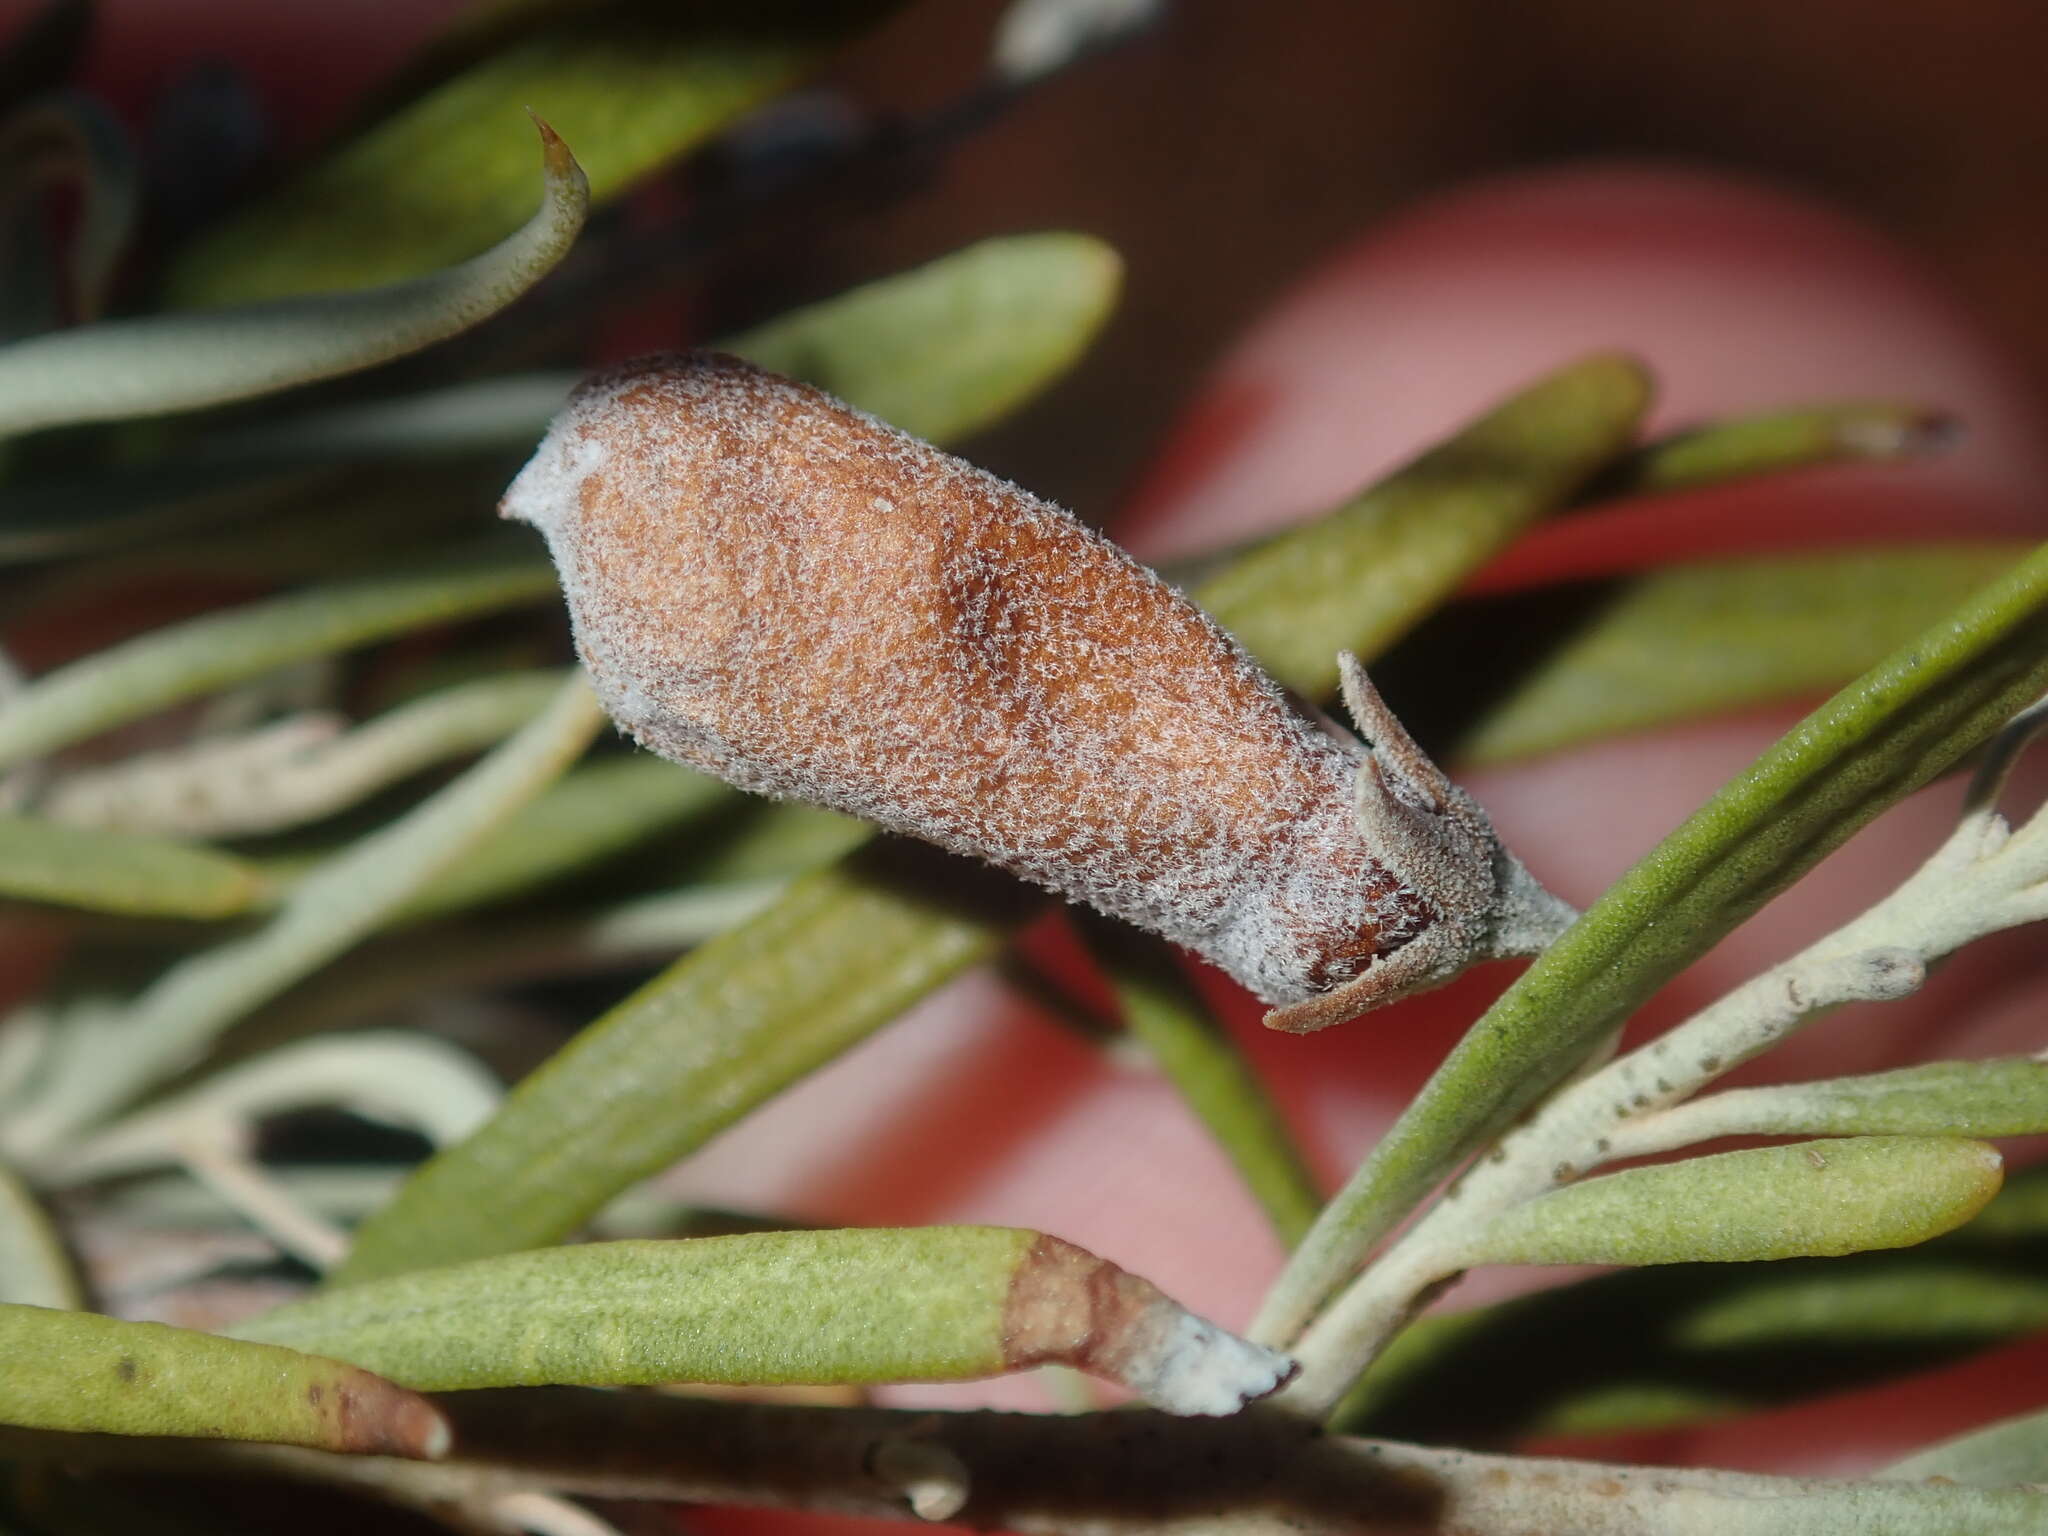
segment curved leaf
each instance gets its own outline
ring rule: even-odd
[[[904,273],[787,314],[719,345],[768,369],[812,383],[916,436],[939,442],[955,441],[1005,416],[1072,366],[1106,320],[1117,299],[1122,265],[1114,249],[1086,235],[1047,232],[984,241]]]
[[[514,1254],[357,1284],[272,1311],[238,1328],[237,1335],[337,1354],[428,1391],[557,1384],[832,1384],[975,1379],[1048,1362],[1085,1368],[1140,1391],[1171,1412],[1225,1414],[1275,1389],[1293,1369],[1284,1356],[1251,1346],[1191,1316],[1147,1283],[1069,1244],[1030,1231],[986,1226],[844,1231],[784,1231],[668,1241],[624,1240]]]
[[[599,730],[604,716],[579,672],[561,688],[547,709],[502,746],[402,818],[351,846],[301,883],[268,924],[248,936],[202,952],[170,968],[145,991],[110,1032],[105,1050],[48,1091],[12,1127],[25,1146],[46,1154],[79,1127],[98,1121],[185,1064],[229,1024],[372,931],[403,901],[561,772]]]
[[[44,1206],[10,1169],[0,1164],[0,1303],[15,1303],[46,1308],[69,1309],[83,1305],[82,1288],[64,1243]]]
[[[447,1453],[451,1430],[429,1401],[359,1368],[281,1348],[144,1322],[129,1322],[89,1313],[0,1303],[0,1354],[9,1364],[0,1377],[0,1424],[90,1433],[235,1439],[304,1446],[332,1451],[432,1459]]]
[[[0,347],[0,435],[62,425],[156,415],[242,399],[358,370],[409,353],[471,327],[523,294],[564,255],[581,228],[589,194],[581,168],[549,127],[540,122],[545,168],[543,206],[523,227],[490,250],[445,271],[361,292],[268,303],[198,315],[155,315],[76,327]],[[364,217],[359,206],[338,210],[345,219]]]
[[[1504,1446],[1532,1435],[1609,1433],[1681,1425],[1844,1391],[1940,1366],[2048,1325],[2048,1168],[2017,1174],[1975,1220],[1946,1236],[1910,1249],[1751,1265],[1697,1264],[1619,1271],[1478,1309],[1423,1318],[1399,1335],[1374,1363],[1335,1418],[1342,1430],[1436,1443]],[[1487,1392],[1470,1390],[1483,1377]]]
[[[621,1189],[678,1158],[782,1088],[849,1047],[960,970],[989,956],[1032,906],[1013,887],[946,865],[947,900],[905,891],[896,872],[864,851],[795,885],[773,908],[697,950],[603,1018],[514,1090],[501,1112],[473,1138],[428,1162],[387,1209],[364,1225],[339,1277],[352,1280],[555,1240],[575,1229]],[[1396,516],[1342,516],[1346,538],[1331,542],[1319,524],[1267,546],[1272,579],[1194,594],[1229,623],[1286,618],[1308,637],[1309,671],[1274,668],[1283,684],[1309,688],[1341,647],[1382,644],[1448,584],[1491,555],[1519,524],[1502,506],[1530,507],[1529,491],[1504,484],[1501,456],[1486,445],[1526,437],[1526,472],[1559,498],[1588,468],[1597,447],[1625,439],[1641,403],[1641,377],[1633,365],[1600,358],[1543,381],[1413,467]],[[1298,608],[1277,575],[1291,539],[1345,567],[1379,556],[1416,582],[1373,583],[1363,609],[1347,601]],[[1421,546],[1413,562],[1399,556],[1410,538]]]
[[[432,623],[452,621],[538,600],[555,592],[554,574],[546,562],[494,550],[420,569],[320,587],[176,624],[116,645],[52,671],[0,706],[0,768],[51,752],[128,721],[284,665],[360,645]]]
[[[179,1161],[190,1136],[223,1131],[242,1132],[263,1118],[313,1106],[334,1106],[419,1132],[438,1145],[468,1133],[489,1116],[502,1094],[497,1079],[466,1052],[441,1039],[416,1033],[368,1032],[302,1041],[210,1074],[193,1088],[160,1100],[66,1148],[38,1170],[46,1181],[66,1183],[124,1175]]]
[[[506,138],[522,111],[537,111],[579,147],[590,168],[591,194],[602,203],[794,81],[830,46],[885,7],[845,0],[826,4],[758,3],[737,11],[641,3],[583,6],[430,90],[237,218],[228,221],[179,255],[166,286],[169,303],[182,306],[246,303],[404,279],[444,264],[515,227],[525,212],[525,168],[507,151]]]
[[[1993,1147],[1960,1138],[1876,1136],[1737,1151],[1634,1169],[1586,1180],[1510,1209],[1492,1221],[1460,1255],[1461,1264],[1660,1264],[1826,1256],[1913,1245],[1963,1224],[1994,1196],[2002,1179],[2002,1159]]]
[[[2048,1062],[2035,1058],[1938,1062],[1878,1074],[1724,1091],[1623,1126],[1628,1145],[1616,1157],[1736,1135],[1945,1135],[1995,1137],[2048,1133]]]
[[[60,823],[40,818],[0,814],[0,896],[129,916],[214,919],[240,914],[265,903],[272,884],[260,869],[244,860],[196,845]]]
[[[2026,546],[1939,545],[1738,560],[1668,568],[1628,581],[1589,626],[1540,663],[1458,743],[1459,762],[1482,764],[1527,757],[1593,740],[1840,686],[1931,625],[2026,554]]]
[[[1262,1338],[1288,1339],[1385,1234],[1464,1158],[1552,1087],[1654,991],[1885,808],[1944,771],[2048,688],[2048,547],[2042,548],[1955,613],[1827,702],[1723,789],[1603,895],[1473,1026],[1323,1214],[1276,1285],[1255,1331]]]

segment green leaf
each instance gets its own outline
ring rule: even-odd
[[[262,727],[132,756],[104,768],[76,770],[59,778],[37,800],[38,810],[54,819],[122,830],[200,838],[219,838],[275,832],[329,816],[449,758],[467,755],[496,744],[544,707],[565,680],[561,671],[501,673],[445,687],[342,732],[339,716],[299,713]]]
[[[1399,1335],[1368,1371],[1335,1419],[1344,1431],[1463,1446],[1509,1444],[1531,1435],[1598,1434],[1681,1425],[1787,1403],[1926,1371],[2048,1325],[2048,1168],[2017,1175],[1972,1223],[1924,1246],[1836,1258],[1747,1265],[1706,1264],[1630,1270],[1562,1286],[1490,1307],[1424,1318]],[[1487,1392],[1470,1390],[1483,1377]]]
[[[418,350],[479,323],[523,294],[564,255],[582,227],[588,194],[581,168],[544,123],[544,200],[541,209],[497,246],[445,270],[364,291],[250,305],[198,315],[163,314],[116,320],[49,333],[0,348],[0,436],[71,424],[150,416],[239,400],[359,370]],[[344,220],[368,222],[364,204],[336,210]]]
[[[1126,1025],[1232,1162],[1284,1244],[1291,1246],[1309,1228],[1322,1202],[1281,1113],[1223,1026],[1208,1013],[1163,943],[1123,929],[1090,922],[1091,954],[1110,982]]]
[[[0,1424],[89,1433],[233,1439],[305,1446],[341,1452],[435,1459],[447,1451],[450,1429],[431,1402],[361,1369],[266,1344],[249,1343],[152,1323],[123,1321],[90,1313],[0,1304],[0,1354],[9,1364],[0,1377]]]
[[[814,384],[918,437],[953,442],[1003,417],[1073,366],[1114,308],[1121,279],[1121,262],[1113,249],[1083,234],[1046,233],[987,240],[913,270],[782,316],[720,345],[764,367]]]
[[[1996,1486],[2048,1482],[2048,1410],[2013,1417],[1926,1448],[1886,1468],[1878,1477],[1887,1480],[1912,1480],[1941,1479],[1976,1486]]]
[[[427,1391],[537,1385],[823,1384],[966,1380],[1045,1363],[1080,1365],[1140,1390],[1173,1411],[1221,1414],[1274,1389],[1291,1367],[1191,1317],[1151,1287],[1079,1249],[1030,1231],[988,1227],[931,1228],[769,1232],[669,1241],[622,1240],[508,1255],[357,1284],[272,1311],[236,1329],[239,1336],[337,1354]],[[1242,1373],[1252,1384],[1216,1403],[1192,1380],[1211,1368]]]
[[[349,1281],[556,1240],[589,1219],[613,1194],[674,1161],[778,1091],[854,1044],[963,968],[989,957],[1028,909],[1009,885],[992,910],[956,896],[937,901],[904,892],[862,851],[832,870],[811,876],[750,923],[703,946],[595,1024],[513,1091],[500,1113],[474,1137],[425,1164],[388,1209],[364,1225],[338,1277]],[[1642,380],[1634,365],[1598,358],[1539,382],[1524,399],[1481,419],[1467,448],[1459,437],[1406,472],[1416,489],[1402,493],[1398,518],[1344,516],[1351,538],[1333,551],[1316,525],[1275,542],[1278,549],[1297,538],[1331,556],[1369,550],[1435,591],[1486,558],[1520,525],[1500,508],[1530,500],[1503,487],[1499,442],[1527,433],[1530,472],[1559,497],[1570,489],[1537,444],[1557,439],[1589,459],[1592,444],[1619,445],[1641,407]],[[1391,617],[1346,602],[1297,609],[1290,591],[1254,583],[1195,596],[1230,623],[1288,615],[1314,638],[1314,672],[1275,671],[1284,684],[1308,687],[1340,647],[1373,651],[1425,606],[1404,587],[1374,583],[1371,601],[1391,604]],[[994,889],[949,869],[945,878],[969,893]],[[1408,538],[1427,551],[1411,563],[1398,555]]]
[[[1921,453],[1943,445],[1951,434],[1948,420],[1922,407],[1895,402],[1846,402],[1711,423],[1645,445],[1602,478],[1602,494],[1619,497],[1689,490],[1756,475],[1846,461],[1891,459]]]
[[[1729,1135],[1949,1135],[1979,1137],[2016,1136],[2048,1132],[2048,1063],[2034,1057],[1993,1060],[1939,1062],[1877,1074],[1727,1091],[1676,1106],[1642,1128],[1662,1146],[1683,1145]]]
[[[1625,583],[1585,629],[1544,659],[1460,741],[1455,755],[1463,763],[1484,764],[1523,758],[1602,738],[1837,687],[1918,634],[2026,555],[2026,547],[1979,544],[1879,549],[1726,561],[1662,569]]]
[[[1994,1196],[2002,1179],[2002,1159],[1993,1147],[1961,1138],[1872,1136],[1738,1151],[1643,1167],[1585,1180],[1511,1209],[1496,1218],[1460,1254],[1460,1265],[1597,1263],[1638,1265],[1829,1256],[1916,1244],[1963,1224]]]
[[[1315,698],[1335,693],[1337,650],[1375,655],[1445,599],[1473,568],[1540,517],[1567,502],[1585,481],[1626,447],[1648,402],[1650,383],[1640,364],[1627,357],[1600,354],[1544,379],[1325,517],[1255,547],[1199,587],[1196,598],[1283,683]]]
[[[50,821],[41,818],[0,814],[0,896],[129,916],[214,919],[237,915],[265,903],[271,893],[270,883],[261,870],[244,860],[196,845]]]
[[[53,1221],[33,1192],[7,1167],[0,1164],[0,1303],[21,1304],[45,1308],[71,1309],[83,1305],[83,1293],[75,1268]]]
[[[364,1224],[334,1280],[345,1285],[409,1269],[558,1242],[627,1185],[654,1173],[867,1035],[954,974],[992,955],[1009,925],[1029,911],[1029,899],[1005,883],[917,848],[883,845],[800,881],[767,912],[694,951],[595,1022],[511,1092],[504,1108],[474,1136],[424,1165],[387,1207]]]
[[[404,279],[445,264],[514,229],[527,210],[527,167],[507,145],[523,112],[531,110],[550,122],[582,154],[595,201],[605,202],[798,79],[830,46],[885,9],[877,4],[760,4],[722,11],[657,3],[615,3],[581,8],[439,85],[185,250],[171,268],[166,297],[176,306],[246,303]]]
[[[2043,547],[1956,612],[1828,701],[1724,788],[1613,886],[1474,1025],[1321,1216],[1277,1285],[1255,1331],[1262,1338],[1289,1338],[1386,1233],[1460,1162],[1558,1082],[1651,994],[1880,812],[1947,769],[2048,688],[2048,547]]]
[[[466,1134],[486,1119],[501,1097],[499,1081],[467,1052],[432,1035],[391,1031],[341,1034],[297,1042],[212,1073],[186,1091],[158,1099],[124,1119],[67,1146],[37,1169],[47,1184],[72,1184],[178,1164],[194,1136],[239,1139],[264,1118],[316,1106],[339,1107],[370,1119],[416,1131],[438,1146]]]
[[[0,708],[0,768],[42,755],[160,709],[287,665],[419,628],[536,602],[556,592],[554,573],[546,562],[493,550],[419,569],[315,588],[165,627],[49,672]]]
[[[715,780],[643,753],[582,765],[521,808],[458,864],[444,871],[393,913],[393,922],[415,921],[505,899],[618,855],[737,796],[736,792]]]
[[[330,860],[300,884],[268,924],[247,936],[211,948],[174,965],[137,998],[103,1045],[9,1127],[22,1147],[46,1156],[83,1127],[101,1119],[184,1066],[230,1024],[373,931],[403,902],[555,777],[583,750],[603,722],[602,712],[579,671],[560,689],[549,707],[503,745],[400,819]]]

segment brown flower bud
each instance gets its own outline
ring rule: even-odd
[[[1269,1023],[1318,1028],[1555,932],[1561,909],[1500,849],[1482,812],[1428,763],[1350,664],[1348,690],[1374,752],[1301,715],[1224,631],[1156,576],[1059,509],[811,389],[718,354],[643,359],[585,382],[506,494],[501,510],[544,531],[565,588],[581,656],[612,716],[646,747],[754,791],[830,806],[992,863],[1172,939],[1212,960],[1279,1009]]]

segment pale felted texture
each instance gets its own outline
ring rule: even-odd
[[[1228,636],[1158,578],[1059,509],[815,391],[722,356],[697,354],[629,363],[584,384],[505,496],[502,511],[542,529],[561,574],[582,656],[610,712],[645,746],[755,791],[827,805],[990,862],[1173,939],[1210,958],[1271,1003],[1296,1002],[1336,988],[1431,927],[1438,911],[1387,869],[1357,831],[1353,786],[1365,752],[1303,718]]]

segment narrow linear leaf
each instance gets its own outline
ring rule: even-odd
[[[1950,1235],[1910,1249],[1752,1265],[1696,1264],[1619,1271],[1483,1308],[1424,1318],[1398,1336],[1367,1372],[1332,1422],[1342,1430],[1434,1443],[1507,1446],[1533,1435],[1590,1434],[1679,1426],[1844,1391],[1932,1369],[2048,1325],[2048,1168],[2017,1174],[1978,1217]],[[1484,1394],[1471,1391],[1475,1378],[1488,1381]]]
[[[1323,1214],[1269,1298],[1255,1333],[1268,1339],[1289,1339],[1382,1236],[1465,1157],[1547,1091],[1653,992],[1880,812],[1945,770],[2048,688],[2048,547],[2044,547],[1932,629],[1828,701],[1730,783],[1611,888],[1473,1026]]]
[[[1284,1245],[1292,1246],[1312,1223],[1322,1201],[1278,1108],[1220,1024],[1207,1013],[1164,945],[1127,931],[1090,924],[1092,954],[1110,982],[1126,1025],[1232,1162]]]
[[[1461,1257],[1466,1264],[1663,1264],[1702,1261],[1723,1262],[1835,1255],[1916,1244],[1963,1224],[1993,1197],[2002,1179],[2002,1158],[1989,1145],[1954,1137],[1875,1136],[1736,1151],[1629,1170],[1583,1181],[1513,1208],[1492,1221]]]
[[[437,86],[180,254],[167,281],[168,300],[178,306],[245,303],[408,278],[446,263],[515,227],[526,211],[525,166],[508,152],[506,141],[521,113],[531,108],[578,146],[591,169],[591,194],[602,203],[790,84],[854,28],[884,11],[881,5],[764,3],[716,16],[663,4],[613,3],[581,8]]]
[[[1318,521],[1253,548],[1198,588],[1195,597],[1282,682],[1314,698],[1335,693],[1337,649],[1375,655],[1448,596],[1472,569],[1540,516],[1567,502],[1592,475],[1628,446],[1648,400],[1651,384],[1640,363],[1619,355],[1598,355],[1549,376]]]
[[[1115,307],[1122,267],[1115,250],[1085,234],[1041,233],[984,241],[913,270],[787,314],[720,345],[762,366],[814,384],[916,436],[939,442],[955,441],[1007,415],[1073,366]]]
[[[227,1026],[375,929],[398,905],[561,772],[583,750],[604,719],[580,673],[563,686],[547,710],[494,752],[398,821],[351,846],[300,884],[270,923],[248,937],[209,949],[172,967],[137,1000],[118,1026],[102,1061],[50,1092],[17,1126],[36,1125],[28,1143],[46,1152],[82,1126],[98,1121],[184,1065]]]
[[[585,1032],[513,1091],[502,1111],[475,1136],[424,1165],[391,1206],[363,1226],[338,1278],[349,1281],[557,1240],[590,1218],[612,1195],[677,1159],[781,1089],[854,1044],[968,965],[989,957],[1028,907],[1007,883],[994,911],[906,896],[864,852],[803,881],[766,913],[695,951]],[[1602,358],[1554,376],[1480,422],[1468,452],[1457,438],[1425,462],[1437,500],[1407,501],[1413,516],[1344,521],[1355,540],[1335,553],[1387,557],[1433,591],[1490,556],[1520,525],[1499,515],[1501,466],[1483,447],[1517,423],[1531,442],[1619,445],[1641,407],[1643,383],[1635,366]],[[1194,596],[1231,624],[1285,615],[1312,639],[1310,671],[1261,654],[1287,686],[1310,688],[1338,649],[1350,646],[1369,657],[1431,600],[1377,584],[1367,605],[1302,606],[1278,583],[1245,585],[1235,597],[1204,587]],[[1560,496],[1569,493],[1552,460],[1538,456],[1529,471]],[[1431,551],[1412,563],[1393,558],[1408,538]],[[1290,538],[1321,548],[1324,536],[1314,527]],[[969,890],[995,891],[951,873],[948,880]]]
[[[1924,453],[1946,444],[1953,424],[1940,414],[1910,403],[1876,401],[1836,403],[1813,408],[1771,413],[1706,424],[1647,444],[1618,463],[1601,481],[1602,494],[1619,497],[1688,490],[1750,476],[1848,461],[1893,459]]]
[[[361,645],[432,623],[449,622],[536,601],[555,592],[554,574],[544,561],[493,550],[411,571],[320,587],[165,627],[58,668],[0,707],[0,768],[51,752],[117,725],[288,664]]]
[[[1882,1479],[1909,1481],[1939,1479],[1977,1486],[2048,1483],[2048,1410],[2013,1417],[1926,1448],[1890,1466],[1879,1475]]]
[[[74,771],[56,781],[36,802],[39,812],[56,820],[188,837],[216,838],[278,831],[336,813],[437,763],[491,746],[536,714],[561,686],[565,673],[550,671],[503,674],[445,688],[391,710],[344,733],[336,716],[292,717],[260,730],[124,759],[106,768]]]
[[[1978,1137],[2014,1136],[2048,1132],[2048,1062],[2030,1057],[1995,1060],[1939,1062],[1872,1075],[1726,1091],[1681,1105],[1640,1128],[1661,1146],[1686,1145],[1726,1135],[1947,1135]]]
[[[1120,264],[1112,250],[1082,235],[1049,233],[988,240],[712,344],[802,376],[921,435],[943,443],[1019,408],[1075,361],[1106,319],[1116,294]],[[531,450],[580,378],[576,372],[544,372],[473,381],[397,397],[319,409],[178,440],[156,461],[10,486],[0,563],[39,558],[149,533],[182,519],[299,499],[339,466],[398,460],[433,461]],[[304,560],[312,531],[300,528],[285,557]],[[239,534],[232,556],[246,559],[247,535]]]
[[[628,1185],[656,1172],[868,1034],[953,975],[993,954],[1003,935],[1032,908],[1029,896],[985,873],[906,845],[879,845],[803,880],[762,915],[700,947],[594,1023],[511,1091],[504,1108],[474,1136],[426,1163],[358,1233],[351,1253],[331,1278],[338,1284],[559,1241]]]
[[[1542,662],[1459,743],[1456,755],[1463,763],[1486,764],[1523,758],[1602,738],[1838,687],[1925,629],[2027,555],[2026,546],[1976,545],[1923,546],[1730,561],[1667,568],[1629,581],[1586,629]]]
[[[242,1133],[266,1117],[316,1106],[343,1107],[365,1117],[417,1131],[438,1145],[465,1135],[489,1116],[501,1096],[499,1081],[469,1054],[445,1041],[422,1034],[379,1032],[327,1037],[295,1043],[209,1075],[193,1089],[158,1101],[69,1147],[38,1169],[46,1181],[68,1183],[129,1174],[178,1161],[194,1134]]]
[[[721,783],[644,753],[581,765],[516,812],[459,863],[442,872],[393,913],[393,922],[412,922],[486,904],[529,891],[559,877],[589,867],[674,828],[738,795]]]
[[[547,1385],[649,1385],[677,1381],[741,1384],[859,1384],[976,1379],[1050,1362],[1091,1370],[1178,1414],[1225,1414],[1271,1392],[1293,1372],[1287,1357],[1246,1343],[1185,1311],[1148,1283],[1058,1238],[1006,1227],[937,1227],[846,1231],[787,1231],[672,1241],[623,1240],[508,1255],[361,1284],[278,1309],[238,1328],[239,1336],[337,1354],[424,1390]]]
[[[237,915],[263,904],[270,894],[270,883],[261,870],[244,860],[197,845],[101,829],[73,826],[36,817],[0,814],[0,896],[128,916],[214,919]]]
[[[73,1263],[53,1220],[32,1191],[8,1168],[0,1164],[0,1303],[21,1304],[45,1308],[71,1309],[83,1305],[83,1291]]]
[[[260,304],[197,315],[161,314],[76,327],[0,347],[0,435],[63,425],[157,415],[247,398],[358,370],[409,353],[471,327],[519,297],[560,260],[581,228],[589,196],[583,173],[560,139],[542,122],[545,197],[541,209],[522,228],[485,253],[439,273],[360,292]],[[346,221],[364,218],[361,204],[334,210]]]
[[[9,1364],[0,1377],[0,1424],[88,1433],[233,1439],[303,1446],[338,1452],[437,1459],[449,1449],[450,1429],[437,1408],[420,1396],[356,1367],[286,1349],[151,1323],[125,1321],[90,1313],[0,1304],[0,1354]]]

